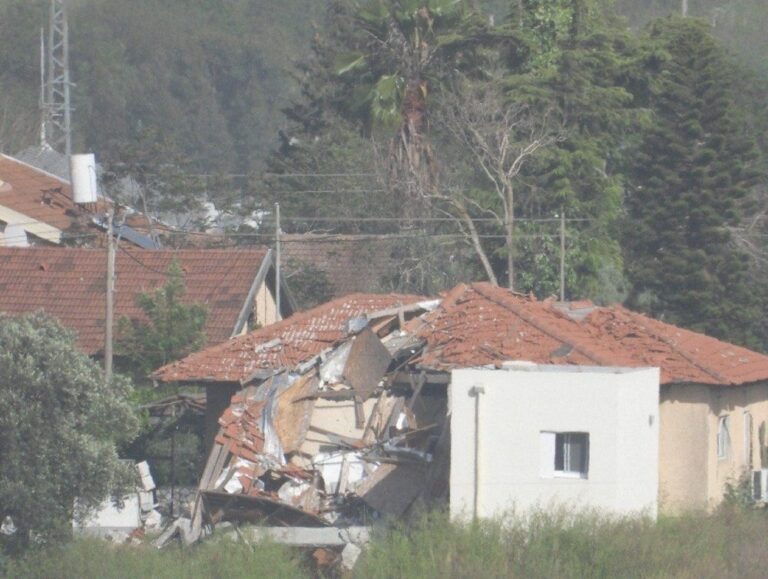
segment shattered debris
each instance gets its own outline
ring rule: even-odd
[[[403,379],[403,364],[417,354],[419,341],[402,328],[406,316],[396,309],[382,313],[382,317],[357,317],[347,325],[347,334],[329,350],[250,384],[232,397],[231,403],[218,420],[219,429],[202,475],[191,519],[178,519],[155,543],[160,547],[176,536],[188,544],[212,530],[245,523],[258,525],[257,529],[292,529],[292,535],[276,533],[280,541],[293,544],[310,541],[320,561],[333,561],[350,570],[366,541],[354,540],[343,530],[359,528],[385,516],[402,516],[418,500],[429,502],[436,445],[441,437],[447,403],[444,387],[436,395],[424,396],[426,378],[421,371],[416,377]],[[408,305],[409,314],[424,310]]]
[[[17,532],[17,528],[14,523],[10,516],[5,516],[5,517],[0,525],[0,534],[10,536]]]
[[[137,484],[134,491],[122,497],[117,501],[110,498],[103,501],[99,508],[84,520],[73,521],[73,528],[77,533],[104,538],[116,543],[135,542],[141,538],[146,531],[158,531],[162,526],[162,516],[158,509],[159,505],[157,501],[157,489],[148,465],[145,461],[134,465],[137,473]]]

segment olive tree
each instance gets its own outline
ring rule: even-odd
[[[73,334],[48,315],[38,312],[17,317],[0,315],[0,521],[10,517],[17,530],[12,536],[3,538],[7,547],[23,547],[31,541],[46,542],[66,534],[71,528],[72,518],[81,518],[111,495],[120,496],[132,481],[133,468],[118,458],[116,444],[131,439],[139,423],[127,398],[131,389],[130,381],[117,376],[108,384],[99,365],[76,349]]]

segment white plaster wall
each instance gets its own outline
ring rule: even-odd
[[[453,371],[450,389],[451,443],[450,507],[452,516],[471,517],[474,509],[475,417],[475,398],[469,393],[474,386],[482,386],[484,390],[479,399],[479,452],[478,517],[497,516],[513,508],[519,512],[538,506],[567,505],[577,508],[596,507],[615,513],[643,512],[655,516],[657,511],[659,418],[659,372],[657,368],[631,369],[564,366],[530,366],[499,369],[465,369]],[[589,432],[590,448],[588,479],[541,476],[541,431]]]
[[[123,497],[123,508],[117,508],[110,499],[106,499],[95,513],[87,520],[79,524],[73,521],[73,527],[76,532],[95,535],[103,534],[109,531],[120,531],[129,532],[143,525],[140,518],[140,503],[138,494],[132,494]]]

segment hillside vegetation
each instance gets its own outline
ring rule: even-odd
[[[109,157],[137,136],[143,127],[158,127],[200,170],[242,172],[258,169],[267,152],[276,145],[280,111],[296,94],[295,65],[306,53],[312,34],[313,19],[324,12],[322,3],[311,0],[130,0],[80,0],[72,3],[69,16],[73,92],[75,141],[77,149],[94,151]],[[36,142],[38,133],[39,55],[39,28],[46,23],[48,0],[0,0],[0,150],[11,153]]]
[[[539,296],[624,303],[664,320],[758,349],[768,345],[765,311],[768,289],[768,42],[764,33],[768,4],[758,0],[687,0],[688,18],[680,17],[683,3],[670,0],[325,0],[76,0],[70,10],[76,150],[94,150],[117,177],[131,175],[144,192],[150,213],[201,211],[206,200],[231,211],[227,224],[231,244],[272,243],[263,220],[280,201],[285,231],[390,236],[398,275],[371,281],[371,288],[435,294],[462,281],[484,279]],[[38,29],[45,19],[46,0],[0,0],[0,150],[12,153],[37,141]],[[189,177],[206,172],[203,182]]]

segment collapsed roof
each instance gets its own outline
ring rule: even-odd
[[[459,284],[442,297],[438,306],[408,321],[402,329],[424,345],[413,364],[424,369],[446,371],[454,368],[493,365],[515,360],[544,364],[564,364],[661,368],[661,384],[690,383],[733,385],[768,380],[768,356],[694,332],[655,320],[618,305],[599,307],[587,302],[559,303],[552,300],[541,301],[484,283]],[[158,370],[154,376],[161,381],[248,383],[251,378],[264,377],[282,368],[288,368],[317,354],[343,339],[345,319],[399,304],[415,304],[424,299],[416,296],[377,296],[358,294],[338,299],[288,319],[272,327],[263,328],[210,349],[204,350]]]
[[[397,382],[402,362],[412,358],[416,351],[401,329],[408,315],[421,314],[435,305],[429,302],[420,302],[354,319],[333,347],[241,390],[219,419],[220,427],[202,476],[188,540],[198,538],[205,522],[212,525],[227,521],[310,527],[358,525],[382,515],[401,516],[416,503],[431,504],[447,499],[447,475],[449,464],[447,399],[444,388],[432,389],[423,375]]]
[[[390,308],[419,303],[427,299],[421,296],[397,294],[364,294],[360,293],[339,298],[242,336],[233,338],[217,346],[205,349],[155,371],[154,379],[164,382],[232,382],[244,385],[255,376],[269,375],[284,368],[290,368],[333,346],[347,336],[346,324],[350,319]]]
[[[401,516],[418,504],[431,505],[445,503],[450,460],[446,372],[461,367],[499,367],[506,362],[523,360],[540,364],[639,367],[661,367],[663,383],[739,384],[768,379],[768,357],[628,311],[620,306],[598,307],[588,302],[561,304],[548,300],[540,301],[483,283],[458,286],[437,301],[408,301],[401,296],[380,296],[398,307],[370,312],[362,307],[377,308],[381,302],[359,296],[349,301],[337,300],[274,326],[250,334],[161,370],[157,376],[195,376],[195,368],[204,367],[205,376],[215,375],[249,385],[237,394],[219,420],[220,428],[200,483],[190,536],[199,536],[205,522],[214,525],[223,520],[301,526],[355,526],[380,516]],[[217,374],[216,353],[226,355],[225,374]]]

